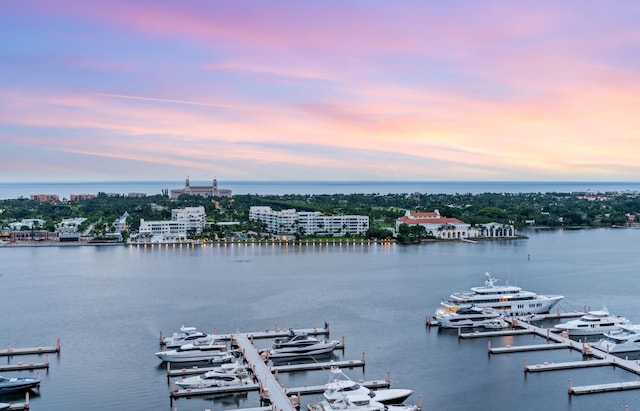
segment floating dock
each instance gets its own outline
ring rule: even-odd
[[[592,367],[611,366],[614,364],[608,360],[589,359],[589,360],[578,361],[570,362],[554,363],[550,363],[536,364],[531,366],[526,363],[524,368],[525,372],[537,372],[548,371],[561,370]]]
[[[573,387],[569,383],[569,394],[573,394],[575,395],[597,393],[617,391],[631,390],[636,389],[640,389],[640,381],[633,381],[614,383],[604,384]]]
[[[0,356],[8,356],[21,355],[36,354],[55,353],[59,353],[61,349],[60,339],[58,338],[56,346],[44,346],[28,348],[14,348],[9,344],[7,344],[7,349],[0,350]]]
[[[16,364],[0,365],[0,372],[11,371],[31,370],[40,369],[49,369],[49,363],[48,358],[45,362],[41,362],[37,363],[31,362],[27,363],[19,362]]]
[[[513,346],[508,346],[493,348],[489,347],[488,351],[492,354],[496,354],[509,353],[531,351],[549,350],[570,348],[569,344],[563,343],[548,343],[544,344]]]

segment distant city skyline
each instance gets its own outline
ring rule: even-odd
[[[295,180],[328,181],[636,181],[640,180],[640,96],[640,3],[580,1],[390,1],[153,1],[5,0],[0,3],[0,182],[61,181],[178,181],[190,177],[192,181]]]

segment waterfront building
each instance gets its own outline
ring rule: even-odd
[[[174,242],[185,241],[187,238],[187,233],[186,224],[180,221],[164,220],[157,220],[147,221],[141,219],[137,237],[136,238],[137,242],[155,243],[168,242]]]
[[[157,243],[162,242],[177,242],[184,241],[188,238],[188,233],[201,234],[206,222],[206,217],[204,207],[201,206],[197,207],[188,207],[181,209],[172,209],[172,216],[171,220],[156,220],[150,221],[140,220],[140,225],[136,239],[137,242]]]
[[[369,217],[358,215],[324,215],[319,212],[296,211],[295,209],[290,209],[279,211],[275,211],[267,206],[250,206],[249,219],[252,221],[259,221],[265,224],[265,229],[267,232],[279,235],[293,235],[326,237],[364,236],[369,228]]]
[[[218,187],[217,179],[214,179],[212,185],[194,186],[190,184],[189,177],[185,181],[185,187],[182,189],[174,189],[170,190],[170,199],[177,199],[180,195],[185,194],[196,195],[206,197],[232,197],[232,190],[228,189],[222,189]]]
[[[432,212],[416,212],[406,211],[405,215],[397,219],[396,224],[396,232],[398,232],[400,225],[404,224],[409,225],[420,225],[425,227],[427,235],[432,236],[438,239],[444,239],[459,240],[472,238],[487,237],[493,238],[512,237],[516,236],[516,231],[514,226],[510,224],[504,224],[493,222],[472,227],[471,225],[456,218],[443,217],[437,209]]]
[[[191,230],[197,235],[201,234],[203,229],[205,226],[206,219],[205,210],[203,206],[196,207],[187,207],[180,209],[172,209],[172,221],[180,221],[184,223],[187,231]]]

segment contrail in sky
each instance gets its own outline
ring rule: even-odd
[[[189,101],[183,100],[169,99],[149,97],[137,96],[126,95],[116,94],[109,94],[101,93],[97,95],[106,97],[119,98],[138,100],[150,101],[167,103],[191,105],[202,106],[215,107],[225,109],[229,109],[234,107],[225,106],[216,104],[200,102]]]

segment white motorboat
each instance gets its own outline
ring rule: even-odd
[[[481,327],[490,320],[499,319],[502,315],[497,311],[491,308],[473,307],[462,307],[455,311],[450,311],[443,307],[439,307],[433,317],[436,323],[443,328],[466,328]]]
[[[8,409],[13,405],[10,403],[0,403],[0,410],[4,410]]]
[[[195,362],[206,361],[214,363],[225,363],[233,361],[235,357],[225,350],[227,345],[216,340],[209,341],[198,341],[183,345],[175,349],[158,352],[154,354],[164,362]]]
[[[274,339],[272,348],[277,349],[285,348],[290,347],[303,347],[313,345],[318,343],[318,339],[310,336],[304,332],[296,332],[292,329],[289,329],[289,333],[283,337],[279,337]]]
[[[250,374],[245,367],[236,362],[224,364],[198,376],[189,377],[175,381],[175,385],[183,389],[207,388],[244,385],[251,383]]]
[[[374,400],[368,396],[363,394],[347,396],[330,403],[326,400],[319,402],[313,402],[308,404],[307,407],[309,411],[334,411],[338,410],[357,411],[419,411],[420,407],[413,405],[386,405]]]
[[[171,337],[164,338],[163,343],[167,348],[176,348],[185,344],[192,343],[196,341],[209,341],[214,338],[213,336],[200,331],[198,331],[196,327],[187,327],[183,325],[178,332],[174,332]]]
[[[331,353],[338,345],[340,341],[334,340],[319,340],[312,344],[304,344],[297,346],[287,346],[279,348],[273,348],[262,351],[263,356],[272,359],[304,357],[313,356]]]
[[[355,395],[366,395],[378,402],[384,404],[402,404],[407,398],[413,394],[413,390],[409,389],[384,389],[372,390],[361,385],[344,374],[338,366],[332,366],[331,368],[329,381],[323,394],[324,399],[331,404],[338,400]]]
[[[636,352],[640,351],[640,325],[623,325],[620,330],[608,332],[604,334],[603,338],[598,341],[593,347],[612,354],[627,353]]]
[[[548,313],[556,304],[564,298],[562,295],[542,295],[527,291],[523,291],[520,287],[508,285],[496,285],[497,280],[488,271],[485,275],[485,285],[480,287],[472,287],[470,292],[460,292],[451,294],[448,300],[441,302],[442,308],[454,312],[464,307],[471,307],[492,308],[506,316],[518,315]]]
[[[569,336],[577,336],[598,335],[613,331],[619,330],[624,326],[630,325],[630,321],[623,317],[615,315],[611,315],[605,306],[600,310],[591,311],[577,319],[555,325],[554,328],[562,332],[567,331]]]

